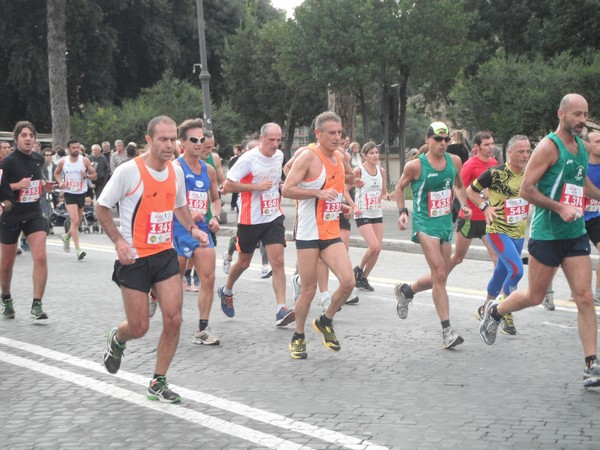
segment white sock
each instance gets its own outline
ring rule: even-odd
[[[330,295],[328,291],[324,291],[320,293],[321,299],[322,301],[326,300],[330,298]]]
[[[223,293],[228,296],[232,295],[233,292],[225,287],[223,289]]]

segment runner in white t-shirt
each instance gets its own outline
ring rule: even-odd
[[[235,315],[232,290],[236,281],[249,266],[256,246],[260,241],[265,246],[273,273],[272,281],[277,303],[276,326],[285,326],[295,320],[295,312],[285,306],[286,282],[284,260],[285,235],[284,216],[280,206],[280,189],[283,160],[283,154],[278,148],[281,142],[282,134],[280,126],[274,123],[267,123],[261,127],[260,145],[243,154],[229,171],[221,193],[239,192],[239,210],[237,240],[237,247],[239,255],[237,262],[231,267],[226,284],[218,288],[222,310],[229,318]]]

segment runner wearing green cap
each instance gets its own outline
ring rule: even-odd
[[[453,234],[453,227],[451,215],[454,191],[461,203],[461,209],[467,219],[472,213],[466,202],[466,192],[460,175],[462,164],[458,156],[445,153],[450,140],[448,127],[442,122],[433,122],[427,130],[426,139],[429,151],[406,164],[404,171],[396,186],[396,200],[399,210],[398,228],[405,231],[408,220],[408,210],[405,205],[405,189],[410,183],[414,196],[413,201],[412,240],[421,245],[431,272],[417,281],[414,285],[418,285],[431,280],[433,301],[442,325],[443,348],[452,348],[462,343],[464,339],[453,330],[449,318],[449,302],[446,286]],[[400,283],[395,286],[395,293],[397,301],[396,312],[401,319],[406,319],[408,314],[408,306],[414,295],[410,284]]]

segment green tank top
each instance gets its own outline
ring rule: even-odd
[[[537,189],[544,195],[556,201],[573,205],[583,210],[583,187],[587,173],[588,155],[581,138],[575,137],[578,144],[578,151],[575,156],[568,150],[558,136],[554,133],[550,133],[547,137],[555,143],[559,152],[558,160],[541,178],[537,184]],[[536,207],[531,224],[531,238],[538,240],[574,239],[580,237],[586,233],[583,217],[570,223],[564,222],[557,213],[545,208]]]
[[[416,233],[421,232],[428,235],[438,237],[444,241],[451,242],[453,228],[451,210],[452,212],[453,189],[454,182],[457,172],[449,154],[445,154],[446,167],[439,171],[433,168],[428,161],[425,154],[419,156],[422,168],[419,178],[411,183],[413,194],[413,241],[417,242]]]

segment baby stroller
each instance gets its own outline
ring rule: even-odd
[[[83,209],[83,216],[78,230],[83,233],[100,232],[101,228],[95,215],[94,207],[91,203],[90,205],[85,205]],[[51,214],[51,225],[64,226],[65,233],[68,233],[71,225],[71,222],[64,203],[60,203]]]

